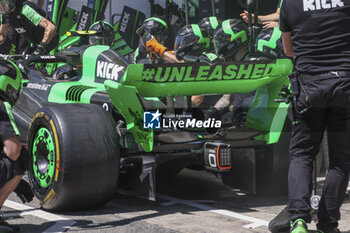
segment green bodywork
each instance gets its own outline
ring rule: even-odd
[[[264,140],[267,144],[278,142],[286,118],[288,106],[283,103],[276,103],[274,100],[279,98],[278,94],[282,86],[290,84],[287,77],[292,71],[292,61],[288,59],[282,59],[266,61],[232,62],[220,63],[211,66],[204,63],[194,63],[154,65],[132,64],[127,67],[124,75],[119,82],[112,80],[107,80],[101,83],[95,81],[97,63],[101,54],[111,49],[107,46],[91,46],[85,50],[82,59],[82,76],[79,81],[71,82],[58,82],[52,85],[48,100],[55,103],[89,103],[92,96],[97,92],[107,92],[113,104],[125,119],[128,131],[132,133],[136,141],[148,152],[153,150],[153,130],[143,129],[143,117],[144,109],[139,97],[151,97],[184,96],[212,94],[243,93],[248,93],[256,90],[256,95],[247,117],[247,127],[267,132],[255,139]],[[75,97],[78,92],[79,98]]]
[[[126,122],[128,131],[132,133],[136,142],[140,144],[147,153],[153,150],[153,130],[143,129],[143,114],[145,110],[139,97],[188,96],[194,95],[240,93],[247,93],[256,90],[255,98],[251,107],[248,112],[246,126],[266,133],[255,138],[264,141],[269,144],[278,142],[286,118],[288,106],[283,103],[275,103],[275,99],[279,98],[278,94],[282,86],[290,84],[287,77],[292,71],[293,65],[291,60],[283,59],[263,62],[259,61],[228,63],[221,63],[211,66],[204,63],[166,64],[157,66],[138,64],[133,64],[128,66],[120,82],[107,80],[103,83],[95,82],[96,67],[98,58],[100,54],[111,49],[106,46],[93,46],[86,49],[82,57],[82,77],[79,81],[71,82],[58,82],[52,85],[48,100],[55,103],[88,103],[95,92],[107,92],[114,106],[123,116]],[[112,48],[124,56],[132,51],[116,32],[116,40]],[[79,37],[68,37],[64,35],[61,39],[61,44],[59,51],[79,42]],[[100,4],[104,5],[105,0],[95,5],[95,9]],[[115,23],[114,28],[117,29],[119,23]]]
[[[287,113],[288,106],[283,103],[274,103],[282,86],[287,85],[289,81],[287,77],[292,71],[292,61],[288,59],[281,59],[271,63],[257,64],[253,62],[245,62],[245,67],[253,69],[260,70],[260,72],[251,72],[252,75],[246,76],[242,79],[235,79],[238,77],[244,77],[240,73],[238,68],[243,63],[226,63],[225,67],[237,67],[237,71],[234,77],[233,76],[223,75],[222,69],[224,66],[219,64],[214,66],[209,66],[205,64],[199,64],[197,76],[191,76],[191,72],[193,64],[183,64],[170,68],[165,66],[145,69],[144,64],[133,64],[128,67],[125,75],[121,83],[117,83],[109,80],[104,83],[108,93],[114,105],[124,116],[129,129],[133,134],[137,143],[141,144],[146,151],[152,151],[153,138],[152,133],[143,129],[142,120],[143,114],[143,110],[139,100],[138,95],[145,97],[178,96],[184,96],[210,94],[246,93],[257,90],[253,104],[248,113],[247,120],[247,127],[260,130],[267,133],[257,139],[264,140],[269,144],[277,142],[281,133]],[[161,73],[165,74],[163,77],[156,75]],[[264,73],[259,67],[265,67]],[[137,114],[130,114],[130,109]]]

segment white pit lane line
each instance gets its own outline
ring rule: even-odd
[[[166,206],[174,205],[177,204],[181,204],[196,208],[203,210],[209,211],[217,214],[224,215],[230,217],[248,222],[250,222],[250,224],[242,226],[245,228],[250,229],[252,229],[257,228],[263,226],[268,226],[269,222],[264,220],[251,217],[232,211],[214,208],[214,207],[202,204],[200,203],[215,203],[215,201],[207,200],[202,201],[200,200],[184,200],[169,196],[161,194],[156,194],[156,198],[167,200],[168,202],[161,203],[161,205]],[[130,191],[119,189],[118,188],[117,193],[124,195],[128,195],[133,196],[139,198],[145,199],[145,198],[138,195],[135,195],[135,193]]]
[[[252,229],[262,226],[268,226],[268,221],[263,220],[255,218],[240,214],[239,213],[227,210],[219,209],[206,205],[198,203],[199,201],[184,200],[168,196],[167,195],[157,194],[157,197],[161,199],[168,200],[169,202],[162,203],[161,205],[166,206],[177,204],[182,204],[193,207],[203,210],[209,211],[214,213],[223,215],[237,219],[249,222],[251,222],[251,224],[246,225],[242,226],[245,228]],[[204,201],[207,202],[209,201]]]
[[[55,222],[55,224],[43,232],[44,233],[62,233],[64,232],[76,223],[74,220],[70,220],[54,214],[38,209],[29,206],[16,202],[10,200],[6,200],[4,204],[6,207],[20,211],[22,211],[23,212],[19,214],[20,216],[31,215],[39,218],[44,219],[50,222]]]

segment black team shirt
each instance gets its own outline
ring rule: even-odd
[[[333,71],[350,71],[350,0],[282,0],[280,16],[280,29],[284,32],[292,32],[293,49],[296,57],[295,66],[296,70],[302,73],[319,73]]]

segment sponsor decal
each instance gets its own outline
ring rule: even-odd
[[[326,9],[341,7],[345,6],[343,0],[303,0],[304,11],[310,11]]]
[[[206,65],[196,65],[174,66],[165,66],[157,68],[151,65],[145,65],[142,75],[142,81],[161,83],[168,82],[183,82],[225,80],[255,79],[269,76],[271,74],[275,64],[271,63],[267,64],[262,63],[252,64],[247,63],[233,64],[228,63],[226,64],[212,66]]]
[[[15,44],[11,44],[11,49],[9,53],[9,55],[13,55],[16,54],[16,45]]]
[[[80,24],[78,26],[78,31],[81,31],[85,29],[86,28],[86,24],[88,20],[89,16],[89,14],[85,12],[82,12]]]
[[[17,33],[22,34],[26,32],[26,30],[22,27],[18,28],[14,28],[14,29]]]
[[[180,129],[187,128],[221,128],[222,122],[213,118],[210,118],[206,120],[200,120],[193,118],[191,114],[186,115],[176,114],[166,114],[162,115],[158,110],[155,112],[144,112],[144,123],[143,125],[144,129],[150,129],[171,128],[176,128]]]
[[[43,91],[49,90],[47,89],[51,87],[51,85],[47,84],[32,83],[28,83],[27,88],[41,90],[45,90]]]
[[[77,29],[79,31],[83,31],[88,30],[91,25],[93,22],[93,18],[95,11],[89,7],[83,6],[81,12],[79,20],[77,26],[78,24]]]
[[[56,56],[40,56],[41,59],[56,59]]]
[[[123,70],[124,70],[125,67],[117,64],[98,60],[97,63],[96,72],[96,76],[97,78],[108,79],[116,81],[120,80],[119,79],[119,72]]]
[[[125,12],[125,15],[124,13],[123,17],[121,21],[121,24],[119,30],[122,32],[126,32],[127,27],[130,17],[130,13]]]
[[[127,6],[124,6],[119,26],[118,27],[118,31],[120,35],[125,41],[130,48],[135,49],[138,47],[139,40],[139,36],[136,33],[137,28],[141,26],[145,19],[145,15],[141,12]]]
[[[45,203],[47,203],[52,200],[52,199],[56,194],[54,190],[52,188],[51,190],[47,196],[45,197],[44,202]]]

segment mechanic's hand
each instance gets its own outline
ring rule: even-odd
[[[37,47],[33,54],[36,55],[41,55],[46,54],[47,50],[46,52],[47,44],[43,42],[40,42],[40,43]]]
[[[248,13],[249,15],[248,11],[245,10],[244,12],[240,14],[240,15],[245,22],[248,23]],[[252,23],[256,22],[255,21],[254,14],[252,14]]]
[[[214,119],[213,118],[218,120],[219,118],[220,120],[220,114],[218,110],[213,106],[211,106],[207,112],[205,114],[205,120],[207,120],[210,118]]]
[[[30,187],[30,185],[24,180],[22,178],[20,182],[14,191],[21,200],[23,203],[30,202],[33,200],[34,195]]]
[[[166,50],[167,52],[168,48],[159,43],[155,38],[154,36],[151,40],[145,42],[145,45],[147,52],[151,54],[151,58],[152,57],[152,53],[154,53],[161,57],[162,57]]]
[[[278,99],[276,99],[273,101],[279,103],[283,102],[287,104],[291,103],[293,100],[293,96],[291,92],[287,86],[285,85],[283,85],[283,86],[280,92],[279,91],[279,96],[282,98]]]
[[[279,27],[278,22],[274,21],[266,21],[268,22],[263,22],[263,26],[264,30],[266,28],[271,28],[278,27],[278,25]]]

